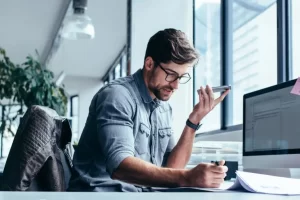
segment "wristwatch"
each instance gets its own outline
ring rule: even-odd
[[[203,125],[199,123],[197,124],[192,123],[189,119],[187,119],[186,124],[186,125],[195,130],[197,130]]]

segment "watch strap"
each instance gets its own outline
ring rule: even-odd
[[[192,123],[189,119],[187,119],[186,124],[186,125],[195,130],[198,130],[201,126],[202,124],[199,123],[197,124]]]

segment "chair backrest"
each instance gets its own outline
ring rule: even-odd
[[[67,120],[61,117],[53,110],[49,108],[41,106],[33,106],[27,110],[20,123],[7,159],[3,173],[3,181],[2,190],[17,191],[65,191],[67,187],[71,172],[72,162],[71,160],[72,156],[69,151],[72,134],[70,126]]]

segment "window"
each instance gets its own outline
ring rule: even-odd
[[[127,76],[127,57],[126,50],[125,46],[122,51],[115,60],[109,69],[106,74],[103,78],[104,86],[115,79],[119,79],[118,78]]]
[[[0,128],[2,129],[2,123],[5,121],[6,125],[4,129],[4,133],[2,135],[2,131],[1,129],[0,132],[0,141],[1,139],[0,146],[0,157],[7,157],[11,148],[14,138],[14,137],[17,132],[18,127],[20,122],[21,115],[17,113],[21,110],[19,109],[25,110],[20,106],[22,105],[14,104],[7,104],[3,105],[0,105]],[[10,119],[14,118],[12,117],[16,117],[16,119],[10,123]],[[1,167],[1,162],[0,164],[0,169]]]
[[[299,22],[300,16],[300,11],[299,13],[300,5],[300,1],[298,0],[292,0],[292,5],[291,3],[292,9],[291,22],[293,23],[291,24],[292,30],[292,47],[293,51],[292,56],[292,64],[293,68],[292,70],[293,74],[293,78],[297,78],[300,77],[300,55],[299,57],[300,48],[299,43],[300,45],[300,36],[299,38],[300,30],[300,20]]]
[[[127,76],[127,56],[125,53],[122,57],[121,62],[122,70],[121,71],[121,75],[122,77]]]
[[[200,59],[197,66],[196,65],[194,70],[195,76],[195,91],[201,87],[199,86],[204,86],[208,85],[213,86],[220,86],[220,20],[220,1],[196,0],[195,3],[195,48],[199,51],[200,55]],[[201,127],[201,131],[206,131],[215,130],[220,128],[220,104],[215,109],[207,115],[202,122],[203,126]],[[195,94],[195,103],[199,103],[198,94]]]
[[[229,84],[232,86],[231,95],[228,99],[229,103],[225,105],[223,111],[220,105],[205,117],[201,131],[205,132],[220,129],[221,125],[230,126],[242,124],[243,102],[243,95],[250,92],[276,84],[278,79],[277,74],[278,70],[277,59],[277,16],[277,1],[275,0],[212,0],[194,0],[194,42],[195,46],[200,53],[200,60],[194,71],[194,92],[201,86],[209,85],[214,86]],[[293,36],[294,45],[300,39],[295,37],[300,34],[300,26],[293,20]],[[300,58],[294,55],[294,77],[300,76],[300,67],[296,68],[300,63]],[[226,67],[222,65],[222,52],[227,52],[229,55],[230,66]],[[223,33],[227,33],[226,36],[230,45],[222,47],[222,43]],[[293,11],[300,7],[300,1],[292,0],[297,2],[297,6],[293,1]],[[221,116],[229,117],[230,121],[220,117],[222,110],[225,114]],[[198,103],[198,96],[195,92],[195,103]],[[224,74],[228,78],[225,80],[221,78]],[[220,11],[228,7],[225,11],[225,15]],[[292,52],[296,55],[296,46]],[[220,26],[224,24],[229,24],[229,26]],[[294,26],[299,26],[299,31]],[[293,18],[297,18],[293,12]],[[218,96],[221,94],[214,94]],[[224,73],[222,74],[224,68]],[[224,123],[229,122],[229,124]]]
[[[78,142],[79,136],[79,123],[78,119],[79,113],[79,96],[77,95],[70,97],[70,116],[71,120],[70,121],[72,132],[72,145],[74,141],[77,142]]]
[[[121,68],[120,70],[121,66],[119,63],[115,68],[114,71],[114,79],[120,78],[121,76]]]
[[[114,71],[110,72],[112,73],[109,73],[108,77],[109,75],[109,82],[113,81],[114,79]]]
[[[242,123],[243,104],[243,95],[245,94],[277,83],[277,21],[276,0],[261,1],[247,0],[238,0],[233,1],[232,10],[232,27],[233,31],[232,36],[233,47],[232,51],[233,75],[232,85],[233,105],[233,124],[228,125],[236,125]]]

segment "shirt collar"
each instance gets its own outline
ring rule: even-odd
[[[138,71],[133,74],[133,77],[136,83],[140,94],[144,102],[145,103],[149,103],[153,101],[152,97],[150,95],[147,87],[146,86],[143,76],[142,70],[140,68]]]

